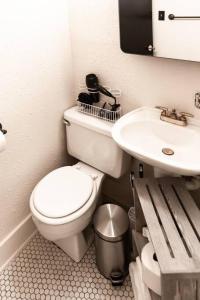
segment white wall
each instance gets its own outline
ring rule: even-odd
[[[164,105],[177,108],[183,111],[194,113],[200,119],[200,111],[194,107],[194,92],[200,90],[200,85],[199,81],[200,75],[200,64],[198,63],[155,58],[124,54],[120,49],[119,37],[118,4],[118,0],[70,0],[70,22],[72,34],[73,51],[76,91],[78,92],[79,83],[83,81],[86,74],[90,72],[97,73],[102,83],[112,87],[121,89],[123,93],[121,100],[122,105],[125,112],[137,107],[144,105],[154,106],[157,105]]]
[[[0,120],[8,131],[7,138],[8,145],[6,151],[0,154],[0,241],[24,219],[29,213],[29,199],[31,191],[40,178],[53,169],[62,165],[66,161],[65,136],[64,127],[62,123],[62,115],[64,110],[71,105],[72,99],[70,41],[69,41],[67,0],[1,0],[0,5],[0,101]]]

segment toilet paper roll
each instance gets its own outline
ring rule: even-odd
[[[192,177],[184,177],[185,183],[187,190],[192,191],[198,190],[200,187],[200,176],[196,176]]]
[[[155,258],[155,252],[152,243],[147,243],[142,250],[141,256],[142,268],[142,277],[145,284],[152,290],[157,294],[161,296],[161,278],[159,265]]]
[[[1,131],[0,134],[0,151],[1,153],[4,149],[5,151],[6,144],[6,140],[5,136]]]

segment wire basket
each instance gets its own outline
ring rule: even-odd
[[[77,103],[78,111],[85,114],[93,116],[97,118],[105,120],[110,122],[114,122],[118,120],[121,116],[122,114],[122,110],[120,106],[116,111],[112,111],[98,106],[86,104],[79,101],[77,101]],[[101,102],[100,103],[101,105]]]

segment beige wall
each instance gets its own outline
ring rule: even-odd
[[[70,22],[72,37],[73,53],[76,93],[78,93],[79,84],[84,81],[85,75],[90,72],[94,72],[99,76],[101,83],[111,87],[121,89],[122,93],[121,102],[124,112],[129,111],[140,106],[151,106],[160,105],[167,106],[192,113],[198,118],[200,118],[200,110],[196,109],[194,105],[194,95],[196,91],[200,91],[200,63],[189,62],[185,61],[163,59],[124,54],[120,49],[119,36],[118,5],[118,0],[70,0]],[[127,199],[126,203],[130,203],[130,193],[127,184],[127,180],[115,181],[110,179],[105,182],[104,191],[110,197],[124,201]]]
[[[0,2],[0,18],[1,22],[0,31],[1,44],[0,51],[0,120],[8,131],[7,138],[8,143],[6,151],[0,154],[0,206],[1,210],[0,227],[0,241],[24,219],[29,213],[29,196],[35,184],[49,171],[66,163],[65,134],[61,120],[64,109],[71,106],[73,96],[72,89],[77,95],[79,84],[84,81],[85,74],[91,72],[97,73],[102,83],[112,87],[121,89],[123,93],[121,100],[122,105],[125,112],[142,105],[166,105],[194,113],[196,117],[200,119],[200,111],[194,107],[194,92],[199,90],[200,64],[189,62],[158,59],[124,54],[119,46],[118,9],[118,0],[37,0],[9,0]],[[104,190],[110,197],[117,197],[124,201],[130,197],[130,191],[127,187],[127,180],[122,179],[122,184],[114,181],[105,183]],[[70,42],[68,18],[68,4],[70,4],[70,14],[71,40],[73,47],[73,71],[71,64]],[[110,190],[116,190],[114,195]]]
[[[200,63],[189,62],[185,61],[163,59],[124,54],[120,49],[119,41],[118,0],[70,0],[70,23],[72,35],[75,80],[77,92],[79,84],[84,80],[84,76],[89,72],[97,73],[102,83],[112,87],[121,89],[123,93],[121,100],[124,112],[143,105],[153,106],[158,105],[165,105],[193,113],[200,119],[200,111],[194,107],[194,93],[200,90],[199,77],[200,79]]]
[[[24,219],[29,213],[29,199],[31,191],[40,178],[53,169],[62,165],[66,161],[65,148],[65,134],[62,122],[63,110],[70,106],[72,100],[70,43],[69,39],[67,9],[67,0],[7,0],[0,2],[0,18],[1,22],[0,31],[0,79],[0,120],[8,131],[6,151],[0,154],[0,241]]]

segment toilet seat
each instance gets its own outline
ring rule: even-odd
[[[84,206],[89,200],[93,192],[94,186],[94,181],[91,176],[88,175],[73,167],[68,166],[68,167],[59,168],[50,173],[41,180],[36,187],[34,192],[34,196],[33,203],[34,207],[38,213],[48,218],[54,219],[63,218],[68,216],[74,213]]]

